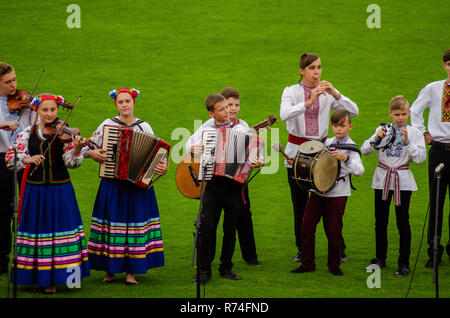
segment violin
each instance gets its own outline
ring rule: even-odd
[[[24,90],[16,90],[16,93],[8,96],[8,102],[7,104],[10,111],[14,113],[14,112],[19,113],[25,108],[30,106],[30,103],[34,97],[39,97],[39,95],[35,96],[32,96],[28,91]],[[72,110],[74,106],[70,103],[65,102],[60,105],[68,110]]]
[[[14,113],[14,112],[18,113],[22,111],[25,107],[29,107],[32,97],[30,93],[28,91],[24,90],[16,90],[16,93],[8,96],[8,100],[7,105],[10,111]]]
[[[65,125],[61,128],[63,121],[58,119],[52,123],[46,124],[43,130],[43,134],[46,139],[52,139],[56,136],[61,142],[66,143],[72,142],[72,136],[80,136],[80,130],[75,127],[69,127]],[[92,150],[99,147],[95,143],[85,138],[81,138],[81,141],[86,141],[87,146]]]

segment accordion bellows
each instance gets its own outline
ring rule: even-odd
[[[127,180],[142,188],[149,188],[154,182],[155,171],[156,165],[170,152],[170,145],[163,140],[153,135],[143,132],[139,132],[135,131],[131,128],[127,128],[111,125],[105,125],[103,129],[103,136],[102,149],[106,150],[107,161],[99,166],[99,176],[105,178],[110,178],[122,180]]]

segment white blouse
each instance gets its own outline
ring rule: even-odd
[[[318,133],[317,135],[307,135],[305,132],[305,113],[307,110],[303,87],[299,84],[296,84],[284,89],[281,100],[280,111],[280,118],[286,122],[286,126],[288,133],[296,136],[313,140],[320,140],[326,137],[328,133],[331,110],[346,109],[352,117],[358,115],[359,110],[356,104],[348,98],[342,95],[339,99],[335,99],[332,95],[326,93],[319,96]],[[288,142],[285,148],[285,152],[288,156],[295,157],[298,149],[298,145]],[[285,167],[292,167],[288,164],[285,160]],[[316,104],[310,107],[316,107]]]
[[[408,141],[406,145],[403,143],[402,138],[403,133],[397,127],[396,135],[396,139],[391,146],[384,150],[378,150],[377,155],[379,162],[389,167],[398,167],[409,164],[410,162],[421,163],[426,160],[426,148],[423,134],[416,128],[407,125]],[[417,191],[417,186],[414,177],[411,171],[408,169],[406,170],[398,170],[399,180],[399,189],[407,191]],[[387,170],[377,166],[374,172],[371,187],[374,189],[383,189],[384,187]],[[371,137],[364,142],[361,148],[361,154],[368,155],[374,152],[375,150],[371,143],[375,141],[376,135],[376,131],[382,126],[379,126]],[[391,174],[390,190],[394,190],[395,180],[394,181],[395,174]]]
[[[103,146],[102,145],[103,139],[103,135],[104,125],[121,126],[110,118],[103,121],[93,133],[90,139],[89,140],[96,144],[99,147]],[[145,122],[143,122],[134,126],[133,127],[133,131],[144,132],[149,134],[154,135],[152,128],[149,123]],[[89,149],[88,147],[84,147],[82,153],[83,153],[83,157],[88,157],[88,153]],[[114,118],[119,119],[119,115]],[[137,122],[140,119],[136,118]]]

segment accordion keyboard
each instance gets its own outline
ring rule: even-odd
[[[106,162],[100,165],[100,169],[99,174],[100,177],[113,178],[115,177],[117,166],[118,151],[120,151],[120,147],[118,147],[119,141],[121,137],[120,131],[120,127],[110,126],[105,126],[103,133],[103,140],[102,149],[106,150],[105,154],[107,158]]]
[[[198,180],[203,180],[208,181],[212,178],[214,171],[215,152],[218,136],[218,131],[214,130],[205,130],[202,136],[202,140],[203,150],[200,157],[200,163],[198,175]]]

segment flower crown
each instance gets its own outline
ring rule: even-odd
[[[108,96],[115,100],[120,93],[125,92],[132,96],[133,98],[133,102],[139,95],[140,91],[134,88],[131,89],[131,90],[128,88],[121,88],[119,89],[110,91]]]
[[[41,103],[46,100],[51,100],[53,101],[59,106],[65,102],[64,98],[60,95],[56,96],[56,97],[52,95],[41,95],[43,96],[35,97],[31,102],[31,108],[35,111],[37,111],[38,108]]]

